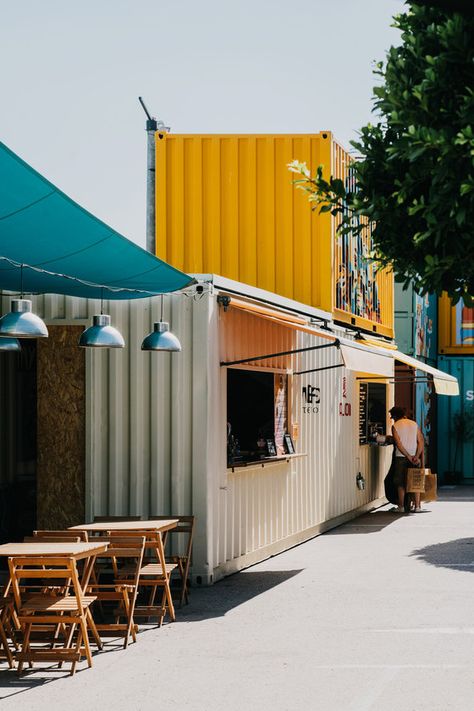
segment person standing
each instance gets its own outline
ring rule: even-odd
[[[398,406],[394,406],[389,410],[390,416],[394,421],[392,428],[392,434],[394,442],[395,453],[394,460],[394,483],[397,488],[398,498],[398,508],[394,510],[399,513],[404,513],[404,501],[406,490],[406,476],[408,467],[419,467],[424,459],[424,439],[420,429],[416,422],[407,418],[405,408]],[[421,512],[420,497],[420,493],[415,493],[415,513]]]

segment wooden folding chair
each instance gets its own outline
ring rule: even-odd
[[[175,613],[170,586],[170,577],[173,571],[177,568],[177,564],[170,564],[166,563],[162,538],[159,531],[143,531],[146,537],[145,550],[143,564],[140,569],[139,580],[139,588],[150,589],[148,605],[141,604],[135,605],[135,617],[158,617],[160,628],[166,614],[169,614],[171,621],[175,621]],[[136,531],[110,531],[111,538],[118,536],[136,536]],[[158,588],[162,590],[161,603],[155,605],[155,599]]]
[[[31,665],[36,661],[71,662],[71,676],[75,671],[77,663],[85,654],[89,667],[93,666],[88,636],[88,626],[97,634],[89,608],[96,597],[83,595],[79,582],[75,558],[70,557],[24,556],[15,556],[8,559],[17,616],[23,631],[23,639],[16,657],[19,663],[17,672],[21,674],[25,661]],[[65,594],[40,593],[26,596],[21,582],[25,580],[45,579],[64,580]],[[44,625],[63,630],[64,643],[63,647],[58,647],[59,637],[55,636],[52,644],[45,647],[43,638],[40,646],[33,646],[32,634],[39,625],[44,630]],[[76,642],[73,637],[77,629]]]
[[[82,538],[78,536],[55,536],[57,535],[50,536],[42,535],[40,536],[26,536],[23,538],[23,542],[35,543],[36,542],[41,543],[50,542],[54,543],[63,542],[70,543],[74,542],[76,543],[81,542]]]
[[[191,560],[195,518],[194,516],[180,515],[170,515],[168,516],[151,516],[150,520],[178,519],[179,522],[176,528],[170,529],[167,534],[172,534],[170,537],[171,549],[170,554],[165,556],[167,563],[173,563],[177,564],[180,576],[180,585],[179,594],[180,608],[184,603],[189,604],[189,572]],[[178,552],[176,554],[174,543],[176,538],[178,539],[176,548]],[[182,534],[180,537],[174,534]]]
[[[33,536],[24,536],[23,542],[37,543],[51,542],[55,543],[60,542],[65,542],[69,543],[74,542],[87,541],[87,538],[83,539],[82,533],[88,534],[85,532],[80,531],[73,535],[68,535],[74,532],[59,532],[53,531],[49,532],[43,531],[35,531]],[[9,597],[11,589],[11,578],[7,583],[4,589],[4,597]],[[53,535],[45,535],[50,532]]]
[[[35,530],[32,536],[25,536],[22,542],[37,543],[70,543],[87,542],[88,536],[87,531],[53,530]],[[4,624],[15,647],[18,651],[17,635],[20,630],[20,625],[14,605],[11,603],[9,612],[5,613]],[[57,594],[59,592],[65,593],[65,589],[60,589],[51,583],[54,581],[42,581],[38,580],[36,585],[33,585],[31,580],[28,585],[23,585],[22,590],[23,594],[37,594],[41,592],[46,592],[48,588],[50,592]],[[13,598],[11,590],[12,581],[9,579],[3,591],[3,595],[6,600],[13,603]],[[58,632],[58,628],[56,628],[56,635]]]
[[[69,530],[37,530],[33,531],[33,538],[40,538],[43,540],[46,538],[51,539],[55,539],[56,542],[72,542],[72,539],[77,538],[81,541],[88,542],[88,534],[86,530]],[[62,538],[62,541],[58,540]]]
[[[96,622],[96,627],[101,634],[114,635],[121,634],[124,638],[123,648],[127,648],[130,636],[136,643],[137,626],[134,621],[134,614],[137,595],[140,571],[142,566],[145,541],[145,537],[135,537],[116,537],[100,536],[93,540],[99,542],[103,541],[109,543],[107,551],[99,556],[101,565],[98,570],[98,579],[88,586],[88,594],[93,594],[101,608],[102,614],[105,615],[102,602],[115,602],[116,606],[113,612],[115,623]],[[122,616],[126,619],[126,623],[119,623]],[[110,581],[103,581],[107,574]],[[108,569],[104,564],[108,564]]]
[[[79,543],[84,538],[77,535],[75,536],[67,535],[71,532],[65,531],[66,535],[58,535],[65,532],[59,532],[53,531],[51,536],[45,535],[48,532],[39,531],[37,536],[24,536],[23,542],[43,544],[41,543]],[[59,587],[54,585],[54,581],[48,579],[43,581],[37,580],[38,584],[33,586],[30,580],[28,585],[22,587],[23,594],[35,594],[48,592],[51,594],[65,594],[71,584],[70,580],[66,586]],[[15,630],[18,632],[21,627],[15,610],[13,608],[9,619],[13,621]],[[54,633],[54,638],[56,638],[60,632],[60,626],[56,626]],[[46,626],[40,631],[49,631],[50,627]],[[8,591],[8,586],[11,586],[11,579],[6,589],[6,594]],[[16,642],[16,636],[13,636],[13,641]]]
[[[5,598],[0,600],[0,652],[3,652],[10,668],[14,668],[13,656],[10,647],[5,627],[9,618],[11,611],[11,602]]]
[[[37,530],[33,531],[33,542],[37,541],[46,542],[89,542],[88,532],[85,530],[67,530]],[[80,574],[82,570],[82,562],[81,561],[79,568]],[[95,576],[95,572],[93,569],[92,574],[93,579]]]

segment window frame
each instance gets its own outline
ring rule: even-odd
[[[292,384],[293,377],[292,370],[287,368],[269,367],[264,367],[247,363],[226,367],[225,390],[225,407],[224,411],[225,415],[225,423],[228,419],[228,370],[238,370],[272,374],[285,376],[286,380],[286,426],[285,433],[292,434],[293,413],[292,390]],[[298,456],[296,449],[296,444],[293,439],[295,450],[294,454],[285,453],[272,456],[261,457],[238,462],[233,462],[229,460],[227,450],[227,438],[225,443],[226,453],[227,469],[231,471],[237,468],[243,468],[255,466],[263,466],[269,463],[284,460],[290,457]],[[275,441],[275,422],[274,420],[273,441]],[[273,401],[275,406],[275,397]]]

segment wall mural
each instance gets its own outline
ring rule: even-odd
[[[432,428],[431,415],[433,386],[431,382],[429,383],[417,383],[416,388],[416,409],[415,418],[420,427],[425,441],[425,447],[430,450]]]
[[[474,308],[467,308],[462,299],[456,306],[455,345],[471,346],[474,345]]]
[[[433,309],[435,305],[428,294],[423,296],[415,294],[415,357],[422,357],[427,359],[432,358],[436,358],[436,354],[433,349],[435,348],[433,329],[434,316]]]
[[[381,311],[378,290],[376,265],[370,258],[372,247],[372,240],[370,226],[360,234],[344,234],[338,236],[336,248],[336,308],[349,313],[381,324]],[[346,180],[346,190],[354,190],[354,179],[351,172]],[[354,217],[354,225],[359,224],[359,218]]]

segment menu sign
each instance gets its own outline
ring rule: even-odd
[[[359,444],[368,444],[368,383],[360,383],[359,386]]]

